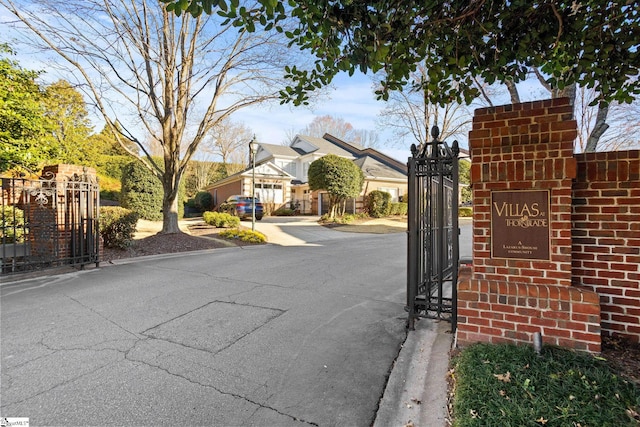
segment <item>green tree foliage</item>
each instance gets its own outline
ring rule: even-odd
[[[328,192],[330,203],[330,215],[332,219],[339,213],[337,209],[342,208],[340,213],[344,213],[344,202],[349,198],[356,197],[361,193],[364,180],[364,175],[361,169],[356,166],[352,161],[332,154],[329,154],[311,163],[308,170],[309,186],[311,190],[324,190]]]
[[[2,57],[0,61],[0,172],[12,169],[19,171],[25,169],[34,171],[40,167],[44,161],[57,155],[57,147],[51,140],[46,138],[49,128],[49,122],[45,116],[44,95],[36,82],[39,72],[24,69],[15,61]],[[8,45],[0,45],[0,53],[12,53]]]
[[[258,26],[284,32],[295,46],[309,50],[317,57],[315,69],[286,68],[294,84],[281,93],[283,98],[305,104],[309,92],[329,83],[338,72],[385,72],[378,95],[386,100],[390,91],[403,89],[420,62],[429,65],[426,78],[412,83],[423,88],[430,102],[442,104],[454,101],[468,103],[480,94],[472,81],[477,76],[490,84],[494,82],[517,82],[525,79],[530,67],[539,67],[551,85],[561,89],[572,83],[596,88],[600,95],[596,100],[629,102],[640,93],[640,3],[631,1],[585,0],[516,0],[508,1],[428,0],[410,5],[404,0],[337,0],[320,2],[313,0],[258,0],[258,7],[248,8],[236,0],[162,0],[177,14],[187,11],[193,15],[219,13],[252,32]],[[297,29],[287,30],[280,23],[291,16],[298,21]]]
[[[285,86],[283,59],[299,55],[290,49],[284,36],[273,32],[255,33],[241,30],[234,22],[220,16],[197,18],[184,14],[180,17],[166,10],[162,3],[121,0],[90,0],[75,2],[55,1],[33,2],[0,0],[0,6],[13,17],[5,19],[7,29],[56,55],[82,83],[86,94],[125,148],[131,141],[139,147],[128,152],[139,159],[163,182],[163,233],[178,233],[179,197],[179,190],[189,162],[202,142],[216,125],[240,109],[279,99],[279,89]],[[138,123],[135,128],[127,129],[125,125],[133,115]],[[155,154],[162,156],[159,160],[151,159]]]
[[[66,81],[61,80],[46,87],[44,95],[45,115],[50,123],[51,135],[58,147],[58,155],[56,160],[63,163],[91,166],[95,166],[95,160],[101,153],[104,148],[96,144],[91,144],[89,137],[93,131],[91,125],[83,96]]]

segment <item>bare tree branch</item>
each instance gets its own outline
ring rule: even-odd
[[[259,32],[253,33],[241,32],[215,15],[195,18],[187,13],[178,16],[167,12],[160,2],[143,0],[45,0],[37,4],[15,0],[0,0],[0,4],[20,20],[14,27],[25,39],[55,52],[86,89],[86,93],[127,152],[137,157],[161,179],[164,190],[163,212],[164,218],[163,232],[177,232],[177,197],[179,185],[189,162],[210,130],[237,111],[248,106],[277,99],[284,82],[283,57],[292,55],[280,34]],[[162,150],[162,164],[153,159],[148,141],[156,142]],[[131,149],[131,141],[139,147],[139,151]]]

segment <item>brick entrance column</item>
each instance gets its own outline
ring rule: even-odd
[[[43,190],[49,190],[42,204],[32,201],[29,214],[30,222],[30,231],[29,236],[32,255],[43,261],[52,262],[74,258],[71,252],[72,226],[76,227],[75,231],[79,231],[79,225],[74,223],[73,211],[72,206],[77,195],[65,185],[70,181],[74,181],[74,177],[80,177],[96,182],[96,169],[75,165],[59,164],[44,167],[42,172],[41,185]]]
[[[472,271],[462,272],[458,290],[458,320],[457,341],[462,345],[474,342],[532,342],[534,333],[540,332],[545,343],[594,352],[600,352],[600,311],[598,295],[594,292],[571,285],[572,254],[572,180],[576,175],[576,162],[573,156],[573,142],[577,134],[576,125],[568,99],[549,100],[479,109],[475,114],[469,140],[472,163],[471,172],[474,212],[473,216],[474,234]]]

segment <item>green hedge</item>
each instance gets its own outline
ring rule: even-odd
[[[228,239],[236,240],[240,240],[247,243],[266,243],[266,236],[258,231],[246,230],[241,230],[234,228],[235,229],[226,230],[220,233],[219,236]]]
[[[117,248],[124,249],[130,246],[133,241],[133,236],[136,230],[136,227],[139,216],[136,212],[120,207],[113,206],[113,207],[106,206],[100,208],[99,230],[104,242],[104,246],[110,248]]]
[[[471,207],[459,207],[458,212],[458,216],[461,217],[472,217],[473,215],[473,208]]]
[[[407,203],[401,202],[393,202],[395,203],[391,203],[390,210],[390,215],[407,215],[408,205]]]
[[[387,192],[377,190],[373,190],[367,195],[366,204],[367,211],[370,216],[374,218],[379,218],[384,217],[389,215],[391,210],[391,195]]]
[[[207,224],[212,225],[218,228],[225,228],[238,227],[240,224],[240,220],[238,217],[225,213],[207,211],[203,213],[203,219]]]
[[[3,206],[0,212],[0,244],[20,243],[24,242],[25,228],[25,224],[24,211],[14,206]]]

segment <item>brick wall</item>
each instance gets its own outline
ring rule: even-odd
[[[473,270],[461,275],[458,294],[458,320],[457,341],[462,344],[478,341],[499,342],[505,341],[530,343],[535,332],[542,332],[543,342],[594,352],[600,352],[599,304],[597,295],[591,290],[572,286],[572,207],[572,181],[576,174],[576,161],[573,155],[573,142],[576,136],[576,124],[572,116],[572,108],[567,99],[549,100],[487,108],[476,110],[469,142],[472,160],[471,179],[473,190],[474,217]],[[491,257],[492,234],[491,213],[492,193],[502,190],[518,191],[527,190],[548,190],[550,197],[548,217],[549,247],[549,259],[503,259]]]
[[[573,284],[585,286],[597,292],[600,297],[602,333],[608,335],[621,335],[640,343],[640,151],[625,151],[623,152],[591,153],[576,155],[578,172],[573,191],[573,248]]]

